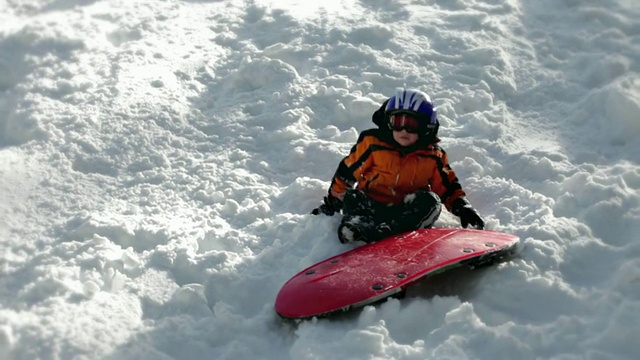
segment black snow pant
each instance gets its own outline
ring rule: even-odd
[[[442,209],[442,204],[437,194],[427,190],[420,190],[406,196],[403,204],[395,205],[384,204],[374,200],[359,190],[348,190],[343,200],[343,217],[338,230],[339,240],[344,243],[354,241],[374,242],[392,235],[421,228],[430,228],[438,218]]]

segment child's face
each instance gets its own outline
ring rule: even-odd
[[[413,114],[401,113],[396,113],[398,114],[391,115],[389,119],[389,127],[392,131],[394,140],[404,147],[413,145],[418,139],[418,133],[420,129],[420,122]]]
[[[399,131],[394,130],[393,133],[393,137],[396,142],[402,146],[405,147],[413,145],[418,139],[418,134],[414,133],[407,132],[406,129],[403,129]]]

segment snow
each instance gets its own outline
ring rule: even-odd
[[[637,359],[640,353],[640,151],[640,6],[636,0],[562,1],[470,0],[444,1],[208,1],[41,0],[0,2],[0,359]],[[338,163],[371,122],[371,113],[399,86],[417,87],[429,93],[439,108],[443,144],[471,202],[486,219],[489,228],[521,237],[519,257],[483,271],[451,270],[413,288],[406,297],[333,317],[295,322],[281,321],[272,308],[279,287],[302,268],[353,247],[336,241],[337,217],[308,215],[320,202]],[[437,225],[458,226],[457,218],[444,212]]]

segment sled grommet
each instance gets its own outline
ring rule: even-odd
[[[474,250],[470,248],[464,248],[462,251],[465,253],[472,253]]]
[[[311,275],[315,273],[317,271],[315,270],[309,270],[305,272],[305,275]]]
[[[488,247],[494,247],[497,245],[493,243],[486,243],[485,246]]]
[[[375,290],[381,290],[385,287],[381,284],[376,284],[372,286],[372,289]]]

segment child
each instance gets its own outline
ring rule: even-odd
[[[449,165],[446,153],[438,144],[440,140],[437,136],[439,125],[436,111],[428,95],[417,90],[403,89],[384,102],[373,115],[373,121],[379,128],[363,131],[349,155],[340,162],[323,204],[313,210],[313,214],[332,215],[342,209],[343,217],[337,233],[341,243],[356,241],[373,242],[397,233],[431,227],[439,216],[443,205],[460,219],[462,227],[473,226],[479,229],[484,229],[484,222],[477,212],[468,202],[455,174]]]

